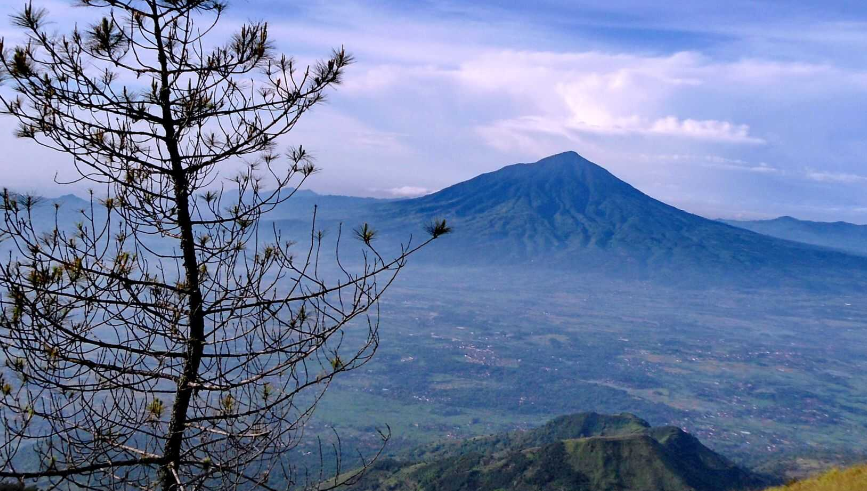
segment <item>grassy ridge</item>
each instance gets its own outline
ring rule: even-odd
[[[737,466],[704,446],[695,438],[676,427],[652,427],[646,422],[630,414],[610,415],[583,413],[557,418],[537,429],[478,438],[439,446],[432,445],[410,454],[408,459],[383,459],[374,464],[362,478],[349,489],[356,491],[611,491],[646,490],[663,491],[742,491],[765,488],[769,481]]]
[[[835,469],[816,477],[784,486],[772,488],[766,491],[856,491],[867,490],[867,465],[863,465],[844,470]]]

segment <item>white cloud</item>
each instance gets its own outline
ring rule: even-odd
[[[690,119],[680,120],[672,115],[655,121],[646,129],[648,133],[692,138],[735,143],[752,143],[759,144],[766,142],[762,139],[749,135],[749,126],[745,124],[734,124],[726,121],[712,120],[698,120]]]
[[[641,160],[649,162],[663,162],[690,165],[697,165],[701,167],[716,169],[765,174],[781,174],[782,170],[765,162],[761,162],[756,164],[737,158],[730,158],[717,155],[671,154],[666,154],[648,155],[644,154],[639,156]]]
[[[755,132],[753,120],[765,121],[763,114],[752,111],[750,105],[763,97],[770,101],[789,96],[802,96],[804,100],[826,93],[830,83],[854,90],[864,90],[867,76],[822,63],[790,62],[752,58],[720,62],[699,53],[689,51],[660,56],[595,51],[559,52],[498,49],[490,49],[457,50],[437,62],[425,57],[423,65],[401,65],[387,64],[368,66],[348,82],[348,88],[356,94],[386,94],[391,90],[419,87],[434,100],[476,99],[500,106],[488,112],[500,116],[486,119],[484,114],[475,114],[477,134],[489,145],[500,151],[522,148],[526,152],[536,151],[541,146],[534,142],[542,134],[558,137],[568,142],[578,142],[580,133],[602,136],[634,135],[664,140],[673,138],[741,145],[763,145],[768,138]],[[741,101],[736,106],[726,102],[733,99]],[[511,141],[498,140],[506,133]]]
[[[431,190],[423,187],[411,186],[400,186],[402,187],[397,187],[386,190],[390,195],[397,197],[416,197],[429,194],[432,192]]]
[[[672,115],[668,106],[675,101],[680,91],[714,84],[713,78],[720,70],[698,53],[684,52],[662,57],[615,54],[595,52],[565,53],[500,51],[490,53],[482,58],[463,63],[454,76],[471,91],[500,94],[524,114],[479,125],[479,132],[491,145],[503,147],[490,137],[508,130],[513,142],[533,138],[532,134],[545,133],[575,141],[577,133],[591,133],[599,135],[639,135],[653,137],[673,137],[739,144],[762,144],[765,140],[751,134],[749,125],[725,120]],[[704,107],[697,107],[691,110],[706,113],[713,109],[715,101],[709,100]]]
[[[606,117],[604,122],[599,119],[592,123],[584,121],[562,120],[540,116],[526,116],[517,118],[497,121],[477,128],[478,133],[492,146],[505,151],[515,148],[538,150],[538,136],[542,134],[562,137],[574,143],[582,142],[581,133],[604,135],[637,135],[675,137],[715,142],[742,144],[764,144],[765,140],[750,135],[748,125],[736,125],[725,121],[688,119],[682,120],[672,116],[651,120],[637,116],[614,118]]]
[[[706,167],[720,168],[720,169],[766,174],[780,174],[784,173],[780,169],[773,167],[766,163],[762,162],[756,165],[740,165],[722,164],[706,165]]]
[[[808,170],[805,174],[808,179],[819,182],[838,183],[849,183],[847,184],[867,182],[867,176],[849,173],[843,173],[824,171]]]

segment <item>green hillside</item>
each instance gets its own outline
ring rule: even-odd
[[[719,491],[759,489],[768,485],[764,479],[738,467],[702,445],[698,440],[676,427],[652,427],[635,416],[627,414],[613,416],[585,413],[558,418],[538,429],[481,438],[437,446],[429,446],[411,454],[404,460],[386,459],[375,464],[362,479],[349,488],[355,491],[534,491],[538,490],[637,491]]]
[[[858,491],[867,490],[867,465],[854,467],[846,470],[835,469],[816,477],[784,486],[769,489],[766,491]]]

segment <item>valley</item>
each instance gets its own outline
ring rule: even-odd
[[[818,466],[854,461],[867,454],[863,436],[867,423],[867,385],[857,374],[865,371],[867,297],[853,293],[820,295],[805,290],[733,290],[729,288],[681,289],[648,282],[624,282],[597,277],[527,271],[428,269],[410,267],[384,306],[380,351],[365,368],[338,381],[324,400],[315,421],[338,429],[345,443],[370,441],[372,427],[390,425],[394,435],[386,451],[394,453],[427,441],[446,440],[537,426],[557,415],[583,411],[635,413],[655,424],[669,424],[684,428],[707,445],[742,464],[793,477]]]

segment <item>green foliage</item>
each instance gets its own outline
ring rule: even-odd
[[[34,70],[31,57],[29,52],[27,49],[20,47],[16,47],[14,51],[11,67],[9,69],[11,74],[16,77],[26,78],[34,75]],[[18,135],[25,138],[28,134],[25,133]]]
[[[146,409],[153,420],[158,420],[162,418],[165,408],[163,401],[159,398],[155,398],[147,405]]]
[[[222,411],[226,414],[233,414],[236,410],[237,406],[237,402],[235,398],[230,394],[228,394],[221,399],[221,407]]]
[[[46,9],[42,8],[34,8],[32,2],[27,2],[21,11],[11,16],[12,24],[18,27],[33,30],[38,30],[42,25],[48,13]]]
[[[355,237],[369,246],[376,236],[378,232],[372,228],[369,224],[365,222],[364,224],[358,227],[354,230]]]
[[[13,389],[12,385],[8,382],[2,374],[0,374],[0,391],[4,397],[11,395]]]
[[[123,48],[126,38],[112,19],[105,17],[99,23],[92,28],[89,33],[91,49],[96,53],[109,56],[115,56],[119,49]]]
[[[448,226],[445,219],[440,219],[436,220],[432,220],[425,228],[428,234],[433,238],[437,238],[443,235],[448,234],[452,232],[452,228]]]

